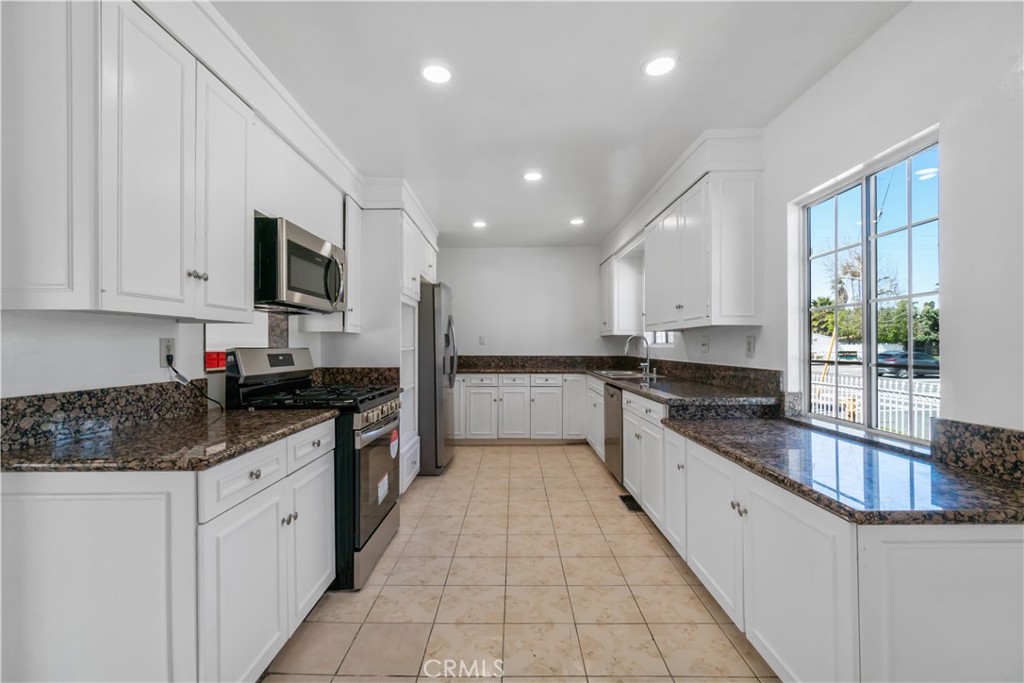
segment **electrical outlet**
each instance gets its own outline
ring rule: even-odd
[[[160,338],[159,341],[160,356],[159,357],[160,367],[165,368],[169,367],[170,365],[167,361],[167,355],[174,356],[175,352],[175,338]]]
[[[709,352],[710,344],[710,336],[701,336],[701,341],[700,348],[702,353],[706,353]]]
[[[746,356],[752,358],[755,356],[756,344],[756,337],[753,335],[748,335],[746,338]]]
[[[480,335],[479,338],[479,345],[481,346],[485,345],[485,337],[484,335]]]

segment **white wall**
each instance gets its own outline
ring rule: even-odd
[[[798,390],[801,305],[792,277],[803,264],[796,246],[799,213],[787,203],[937,123],[940,127],[940,224],[943,391],[942,412],[944,417],[1019,429],[1024,427],[1024,281],[1021,264],[1024,247],[1022,97],[1022,11],[1020,3],[914,3],[903,10],[772,122],[764,131],[766,268],[766,321],[762,342],[770,367],[788,367],[787,384]],[[779,345],[789,332],[789,348]]]
[[[179,324],[175,320],[88,312],[38,312],[4,311],[0,317],[0,337],[2,341],[2,377],[0,395],[6,397],[170,381],[170,371],[159,367],[159,338],[176,337],[176,367],[189,378],[203,378],[203,333],[201,324]]]
[[[453,292],[453,313],[459,335],[459,352],[465,355],[602,355],[618,348],[620,342],[605,341],[600,335],[599,268],[599,250],[595,247],[549,248],[441,248],[438,260],[439,279],[450,286]],[[485,337],[485,345],[478,343],[481,336]]]

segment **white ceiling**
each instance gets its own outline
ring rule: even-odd
[[[886,2],[564,2],[216,2],[217,8],[363,176],[405,177],[439,229],[443,246],[531,246],[599,244],[704,129],[763,127],[904,5]],[[679,67],[655,80],[640,73],[643,61],[662,49],[680,53]],[[425,82],[417,72],[427,59],[441,59],[453,68],[454,78],[443,87]],[[540,183],[526,183],[521,174],[535,167],[545,174]],[[574,215],[587,219],[582,228],[568,225]],[[477,218],[489,223],[483,231],[470,227]]]

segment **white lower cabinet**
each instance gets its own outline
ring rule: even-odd
[[[687,502],[686,489],[687,466],[686,462],[687,439],[667,428],[664,432],[664,493],[665,499],[663,520],[659,527],[665,536],[683,558],[687,558],[686,529]]]
[[[465,437],[466,414],[466,378],[463,376],[457,376],[452,391],[452,403],[448,418],[448,436],[453,439],[461,439]]]
[[[532,438],[553,439],[561,439],[563,434],[562,411],[563,391],[561,386],[536,386],[530,388],[531,396],[531,413],[530,417]]]
[[[739,500],[743,530],[743,610],[746,635],[781,679],[796,681],[847,681],[859,679],[859,651],[857,625],[856,529],[854,525],[747,471],[741,476],[748,481]]]
[[[465,437],[471,439],[495,439],[498,435],[498,387],[492,386],[474,386],[470,383],[465,393],[466,416]]]
[[[531,401],[530,388],[526,386],[503,386],[499,388],[498,407],[498,438],[529,438],[531,434]]]
[[[586,401],[587,388],[586,383],[586,376],[581,374],[565,374],[562,378],[562,439],[584,439],[586,435],[587,420]]]
[[[597,391],[588,391],[586,398],[587,424],[586,438],[588,442],[600,458],[604,461],[604,397],[602,393]]]
[[[255,681],[323,594],[335,575],[334,532],[334,450],[328,450],[301,468],[198,527],[199,681]],[[304,433],[290,437],[290,441],[300,439]],[[211,486],[221,479],[210,477]],[[207,471],[216,474],[217,467]]]
[[[282,481],[199,527],[199,639],[200,681],[255,681],[289,637],[288,584],[288,527],[284,521],[292,511],[286,484]]]
[[[656,525],[663,526],[665,494],[663,430],[661,426],[642,419],[639,423],[640,435],[640,497],[639,502],[649,517]]]
[[[740,478],[741,468],[722,457],[691,441],[687,443],[687,459],[686,496],[688,509],[687,520],[687,563],[736,625],[743,630],[742,519],[737,511],[738,488],[746,483]]]
[[[622,459],[623,485],[629,493],[636,498],[640,497],[639,488],[641,481],[640,423],[641,419],[631,412],[623,411],[622,448]]]

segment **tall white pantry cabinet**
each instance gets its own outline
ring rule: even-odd
[[[3,283],[5,308],[101,310],[224,322],[247,322],[252,317],[252,273],[251,207],[247,168],[254,116],[251,110],[136,4],[112,3],[16,3],[3,6]]]

